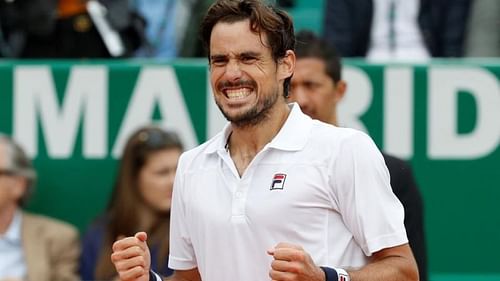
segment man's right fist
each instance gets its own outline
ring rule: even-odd
[[[120,280],[125,281],[149,281],[149,273],[151,261],[150,252],[146,243],[147,235],[145,232],[138,232],[132,237],[127,237],[117,240],[113,245],[113,252],[111,256],[111,259],[118,273]]]

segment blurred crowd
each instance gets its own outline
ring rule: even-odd
[[[54,218],[28,212],[24,208],[32,193],[36,182],[37,173],[23,148],[10,137],[0,133],[0,281],[20,281],[27,280],[50,281],[95,280],[116,280],[117,274],[110,260],[113,242],[121,236],[132,235],[143,228],[149,233],[152,250],[152,268],[166,277],[172,273],[168,266],[170,210],[173,186],[178,159],[183,151],[183,146],[177,134],[151,125],[147,125],[138,129],[129,137],[119,164],[114,186],[106,210],[90,224],[81,239],[75,226]]]
[[[116,58],[142,57],[170,59],[180,56],[202,56],[201,48],[197,47],[197,25],[194,21],[199,20],[212,2],[204,0],[32,0],[25,1],[14,0],[0,0],[0,53],[1,57],[16,58]]]
[[[204,57],[204,50],[198,38],[197,30],[203,14],[214,0],[4,0],[0,0],[0,57],[12,58],[128,58],[132,57],[170,59],[181,57]],[[400,59],[414,61],[424,61],[433,57],[500,57],[500,1],[494,0],[321,0],[325,9],[318,9],[318,18],[323,18],[321,35],[335,46],[342,57],[365,57],[371,60]],[[267,0],[272,4],[276,4],[289,11],[302,8],[299,0]]]

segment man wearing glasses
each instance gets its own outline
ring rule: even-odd
[[[20,146],[7,136],[0,134],[0,281],[29,280],[47,281],[68,280],[78,280],[77,271],[77,264],[79,253],[79,243],[77,230],[69,224],[39,215],[30,214],[22,210],[34,186],[36,174],[30,161]]]

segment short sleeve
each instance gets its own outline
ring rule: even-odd
[[[333,194],[344,222],[353,235],[354,239],[360,246],[365,254],[369,257],[373,253],[386,248],[404,244],[408,242],[404,225],[404,210],[401,204],[392,191],[390,184],[390,176],[381,153],[371,139],[364,133],[357,131],[340,143],[338,155],[332,162],[330,179]]]
[[[171,211],[170,242],[169,267],[175,270],[185,270],[197,267],[197,263],[191,241],[186,214],[185,198],[183,193],[184,189],[183,180],[184,175],[185,159],[183,154],[179,160],[179,164],[176,173],[173,190]]]

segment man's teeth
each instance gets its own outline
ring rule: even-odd
[[[242,89],[234,89],[228,90],[227,89],[226,94],[229,99],[240,99],[245,97],[249,95],[251,91],[248,89],[244,88]]]

